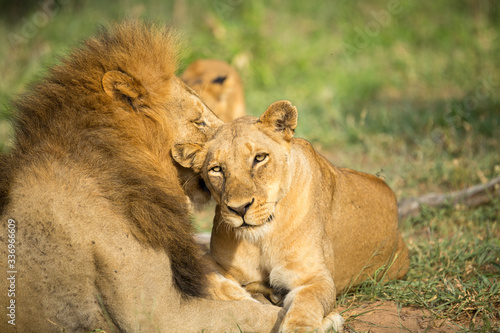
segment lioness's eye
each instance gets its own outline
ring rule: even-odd
[[[209,171],[218,173],[222,171],[221,167],[219,166],[215,166],[210,169],[209,170]]]
[[[257,154],[254,159],[254,164],[259,163],[263,161],[267,158],[268,154],[262,153],[261,154]]]

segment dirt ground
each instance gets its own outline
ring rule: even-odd
[[[394,302],[390,301],[384,302],[376,302],[353,306],[347,309],[339,306],[338,310],[346,321],[344,328],[344,333],[355,332],[386,333],[400,332],[423,333],[433,333],[440,332],[451,333],[456,331],[460,328],[451,322],[444,320],[434,321],[430,312],[422,309],[408,307],[399,309]]]

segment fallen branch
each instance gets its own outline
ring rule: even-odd
[[[472,208],[488,203],[494,199],[500,197],[500,177],[498,177],[485,184],[480,184],[458,191],[443,194],[431,193],[415,198],[404,198],[399,202],[398,207],[399,217],[404,218],[417,215],[420,211],[422,206],[437,207],[442,207],[446,205],[461,205]]]

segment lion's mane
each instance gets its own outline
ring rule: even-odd
[[[154,248],[165,250],[171,259],[171,264],[175,285],[184,295],[203,296],[206,282],[205,269],[199,258],[198,251],[193,237],[186,198],[178,185],[171,184],[159,175],[158,169],[164,169],[171,174],[176,172],[171,165],[159,165],[151,155],[167,155],[172,139],[157,106],[169,102],[169,83],[177,68],[178,39],[172,30],[131,21],[106,29],[102,28],[95,37],[87,40],[51,70],[45,78],[31,86],[28,91],[13,102],[15,141],[13,151],[1,159],[0,207],[2,211],[9,201],[9,189],[18,172],[27,165],[43,168],[54,158],[65,165],[78,165],[99,182],[101,192],[128,221],[134,237]],[[109,71],[125,72],[146,87],[143,101],[147,116],[143,122],[130,122],[123,112],[116,112],[117,104],[108,97],[102,87],[102,76]]]

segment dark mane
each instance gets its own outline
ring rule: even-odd
[[[169,124],[159,124],[140,114],[123,110],[103,91],[102,76],[109,71],[120,71],[128,74],[144,86],[148,94],[144,99],[147,107],[153,109],[159,105],[167,105],[171,80],[177,68],[177,38],[171,29],[130,21],[99,30],[95,37],[90,38],[49,71],[46,77],[30,87],[28,92],[14,100],[15,140],[9,163],[1,159],[0,184],[0,209],[7,203],[10,184],[18,172],[28,166],[45,166],[54,160],[71,165],[78,164],[88,171],[88,176],[98,179],[103,194],[129,222],[132,234],[140,241],[156,249],[164,249],[171,259],[174,284],[184,295],[199,296],[204,294],[206,281],[205,272],[193,234],[186,197],[176,178],[176,172],[171,160],[164,161],[167,155],[157,156],[159,151],[169,151],[172,143],[169,131]]]
[[[41,138],[37,132],[43,132],[43,138],[48,134],[63,135],[67,132],[67,127],[59,131],[58,126],[61,122],[77,131],[79,126],[86,130],[90,127],[101,126],[106,122],[114,123],[112,106],[102,87],[102,76],[108,71],[116,70],[126,73],[139,81],[148,91],[152,100],[166,100],[169,94],[169,81],[175,74],[177,67],[177,39],[174,30],[133,21],[115,25],[109,29],[101,28],[95,37],[87,39],[81,46],[73,51],[56,66],[51,69],[45,78],[31,86],[27,93],[14,100],[16,144],[22,148],[33,147]]]

